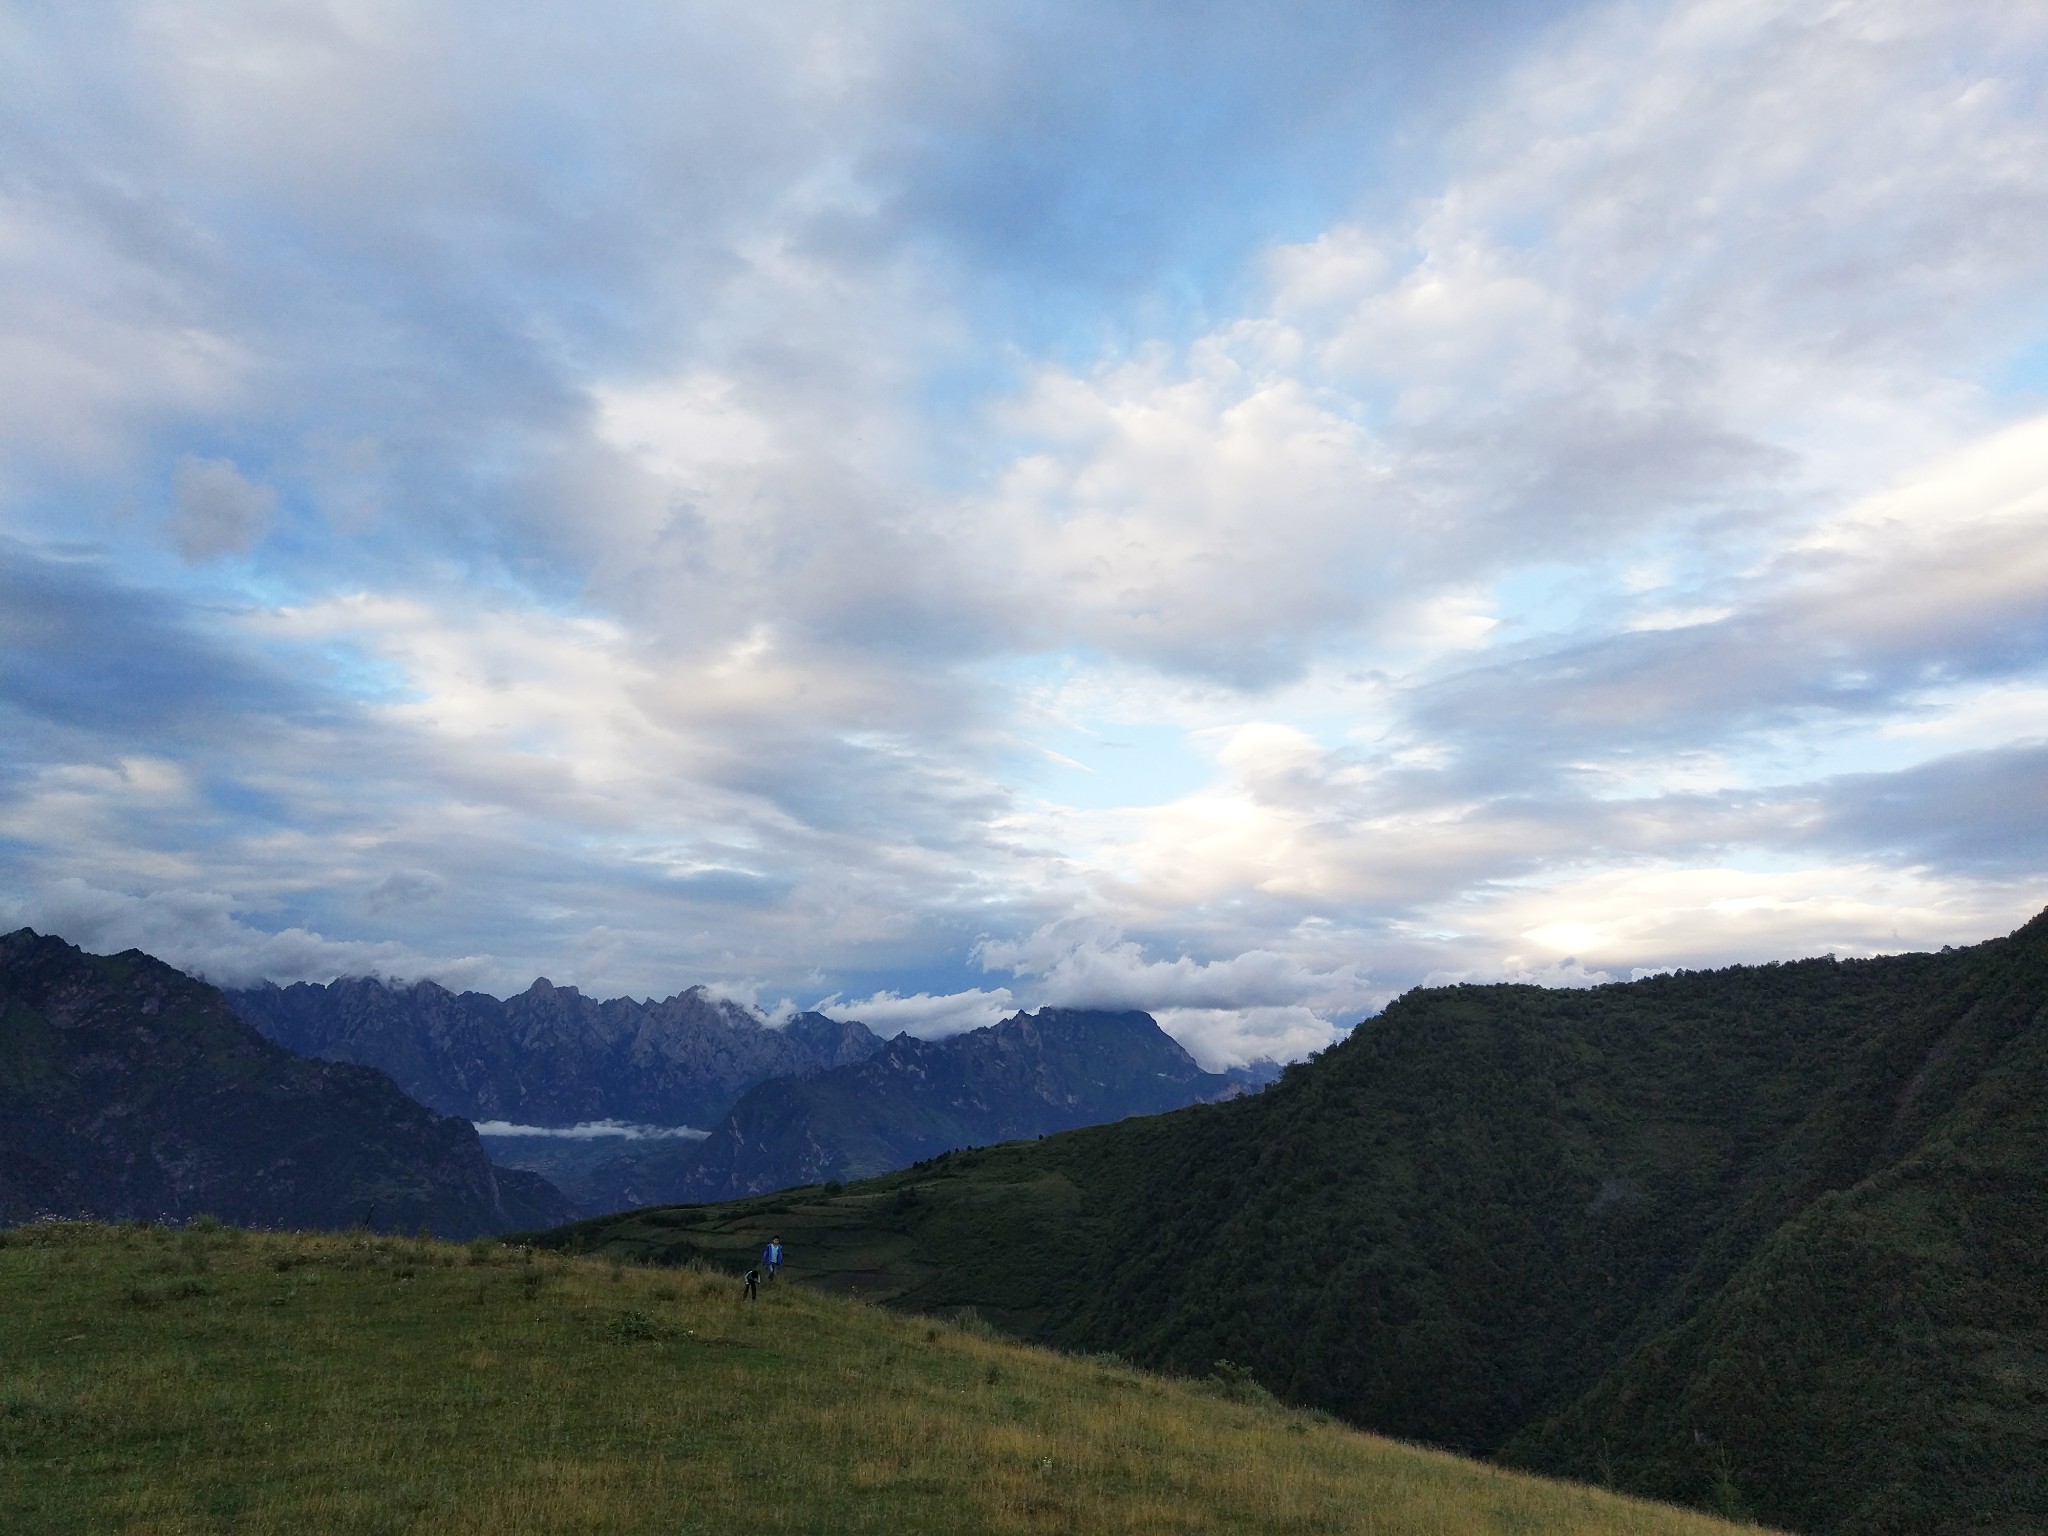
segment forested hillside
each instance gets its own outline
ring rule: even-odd
[[[1745,967],[1569,992],[1505,986],[1418,990],[1259,1097],[948,1158],[846,1192],[623,1217],[563,1230],[561,1244],[658,1256],[737,1254],[774,1226],[815,1279],[928,1310],[971,1304],[1022,1334],[1192,1372],[1233,1359],[1278,1393],[1381,1430],[1825,1532],[2032,1531],[2048,1520],[2048,1287],[2041,1279],[2048,1199],[2048,915],[2007,939],[1942,954]]]
[[[463,1236],[564,1219],[572,1209],[554,1187],[533,1173],[492,1167],[471,1125],[414,1103],[378,1071],[352,1065],[304,1060],[267,1041],[232,1013],[217,990],[137,951],[104,957],[85,954],[62,940],[23,929],[0,938],[0,1226],[48,1215],[179,1221],[205,1215],[254,1226],[419,1229]]]

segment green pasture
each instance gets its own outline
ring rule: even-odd
[[[1278,1407],[1249,1378],[1226,1369],[1204,1382],[1150,1376],[1112,1359],[1068,1356],[1008,1342],[972,1318],[938,1321],[783,1282],[749,1305],[730,1274],[708,1266],[671,1270],[487,1244],[63,1223],[0,1231],[0,1528],[10,1532],[664,1532],[1311,1532],[1701,1536],[1734,1528],[1707,1516],[1517,1474],[1357,1433],[1323,1416]]]

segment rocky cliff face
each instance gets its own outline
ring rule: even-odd
[[[493,1168],[469,1124],[413,1103],[384,1074],[359,1066],[304,1060],[265,1040],[233,1013],[219,992],[138,951],[100,958],[25,928],[0,938],[0,1224],[49,1215],[158,1220],[207,1214],[242,1226],[413,1229],[423,1225],[452,1238],[567,1220],[570,1208],[557,1190],[536,1175]]]
[[[951,1149],[1024,1138],[1234,1096],[1245,1084],[1229,1075],[1207,1073],[1145,1013],[1049,1008],[936,1042],[900,1035],[861,1063],[807,1076],[769,1080],[750,1090],[703,1143],[660,1146],[624,1155],[576,1182],[571,1193],[588,1213],[645,1204],[721,1200],[809,1183],[860,1178],[896,1169]]]
[[[504,1001],[481,993],[453,993],[429,980],[397,987],[373,979],[351,978],[324,985],[265,986],[226,994],[239,1015],[270,1039],[303,1056],[375,1066],[422,1104],[467,1118],[556,1127],[609,1118],[655,1124],[710,1126],[748,1089],[768,1078],[834,1068],[866,1059],[882,1042],[862,1025],[804,1013],[782,1028],[770,1028],[748,1009],[695,988],[655,1003],[622,998],[599,1002],[540,978],[524,993]]]

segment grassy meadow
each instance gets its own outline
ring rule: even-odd
[[[1310,1532],[1700,1536],[1736,1529],[1707,1516],[1537,1479],[1360,1434],[1322,1416],[1280,1408],[1247,1380],[1184,1381],[1018,1345],[974,1324],[914,1317],[782,1282],[748,1305],[730,1273],[379,1236],[258,1234],[229,1229],[47,1223],[0,1231],[0,1528],[10,1532],[665,1532]]]

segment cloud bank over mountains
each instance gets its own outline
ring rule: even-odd
[[[0,914],[99,948],[136,944],[226,982],[372,971],[506,990],[541,972],[588,990],[661,994],[700,980],[769,1008],[825,1001],[878,1027],[940,1034],[1040,1003],[1149,1007],[1208,1064],[1302,1052],[1417,981],[1508,976],[1563,983],[1798,953],[1931,947],[2006,930],[2048,900],[2048,33],[2038,6],[1799,0],[1429,9],[1389,3],[1170,16],[1145,6],[594,6],[554,21],[475,6],[129,5],[11,21],[0,98]]]

